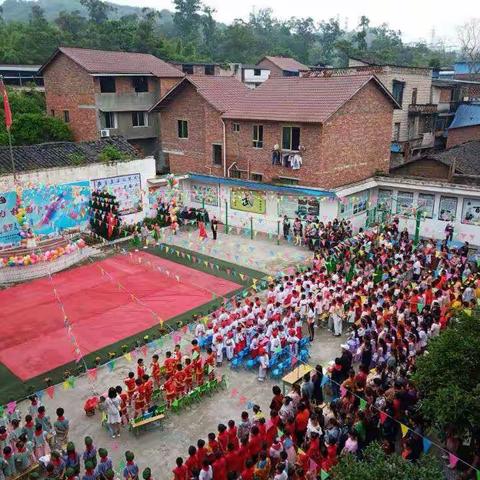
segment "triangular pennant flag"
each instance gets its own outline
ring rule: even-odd
[[[97,370],[96,368],[92,368],[92,369],[87,370],[87,375],[90,379],[95,380],[96,380],[97,376]]]
[[[405,437],[409,430],[409,428],[405,425],[401,423],[400,423],[402,435],[402,437]]]
[[[450,453],[449,454],[449,465],[451,468],[455,468],[457,464],[459,459],[454,454]]]
[[[238,390],[235,388],[234,387],[231,391],[231,397],[235,397],[238,393]]]
[[[432,443],[428,438],[424,437],[423,438],[423,449],[424,453],[428,453],[428,452],[431,447]]]
[[[47,395],[48,395],[50,399],[53,399],[54,397],[55,387],[52,385],[46,388]]]
[[[210,365],[208,365],[207,369],[207,373],[209,374],[213,372],[214,370],[214,368]]]
[[[12,401],[7,404],[7,413],[9,414],[13,414],[11,413],[15,412],[16,406],[16,401]]]
[[[145,345],[144,344],[141,348],[141,351],[144,357],[146,357],[148,354],[148,347]]]
[[[115,366],[116,360],[113,360],[108,363],[107,362],[107,366],[110,373],[111,372],[113,371]]]
[[[311,459],[310,458],[309,465],[309,472],[315,472],[317,468],[317,463]]]
[[[284,433],[281,429],[277,428],[277,435],[279,438],[283,437]]]
[[[246,403],[247,402],[247,398],[246,397],[242,395],[242,396],[239,397],[239,403],[242,405]]]
[[[347,391],[347,389],[343,386],[341,386],[340,389],[340,396],[343,397],[346,395]]]
[[[66,379],[63,383],[63,389],[66,390],[70,389],[71,388],[70,384]]]
[[[383,411],[380,411],[380,422],[383,426],[383,424],[387,418],[387,414]]]
[[[476,480],[480,480],[480,470],[477,470],[476,473]]]
[[[132,356],[130,352],[128,352],[124,354],[124,358],[129,362],[131,362],[132,358]]]
[[[363,411],[367,406],[367,401],[362,398],[360,398],[360,402],[359,409]]]
[[[74,376],[70,376],[67,380],[71,388],[74,388],[76,379],[75,378]]]
[[[322,480],[327,480],[329,478],[329,474],[325,471],[322,468],[320,478]]]

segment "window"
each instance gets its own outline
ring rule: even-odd
[[[234,178],[241,179],[242,177],[242,171],[237,169],[232,169],[230,173],[230,178]]]
[[[116,114],[113,112],[103,112],[102,117],[102,128],[108,129],[112,129],[117,128],[117,123]]]
[[[55,117],[55,110],[53,109],[50,110],[50,115],[53,117]]]
[[[239,132],[240,130],[240,124],[238,123],[233,123],[232,126],[232,131],[235,132]]]
[[[400,122],[396,122],[394,125],[393,134],[393,140],[396,142],[398,142],[400,137],[400,130],[401,124]]]
[[[116,87],[115,78],[113,77],[100,77],[99,79],[100,85],[100,89],[101,93],[115,93],[116,91]]]
[[[71,122],[70,121],[69,111],[68,110],[64,110],[63,113],[64,122],[67,123]]]
[[[204,70],[205,75],[214,75],[215,73],[215,65],[205,65]]]
[[[253,173],[251,175],[251,180],[259,182],[262,182],[263,178],[263,174]]]
[[[144,76],[139,76],[137,77],[133,77],[132,80],[133,85],[135,92],[139,93],[144,92],[149,92],[148,77]]]
[[[413,192],[409,192],[399,191],[397,195],[397,202],[396,213],[401,215],[408,216],[412,216],[413,199],[414,195]]]
[[[393,79],[392,90],[392,94],[395,99],[399,104],[401,106],[402,106],[403,98],[403,94],[405,83],[400,81],[394,80]]]
[[[298,77],[299,75],[299,71],[293,71],[283,70],[283,72],[282,72],[284,77]]]
[[[299,184],[299,180],[294,178],[286,177],[278,177],[276,181],[274,182],[276,183],[284,185],[297,185]]]
[[[257,68],[255,68],[254,71],[254,76],[261,76],[261,69]]]
[[[263,125],[254,125],[253,128],[253,147],[256,148],[263,148]]]
[[[340,217],[345,218],[353,216],[361,213],[366,211],[368,207],[369,191],[367,190],[344,198],[340,205]]]
[[[420,193],[418,197],[418,209],[422,214],[426,218],[433,218],[434,210],[435,199],[435,195],[431,194],[426,194]]]
[[[457,203],[457,198],[455,197],[441,196],[440,199],[439,210],[438,215],[438,219],[442,221],[454,221],[456,217]]]
[[[218,144],[213,144],[212,147],[212,156],[213,164],[216,165],[221,165],[223,164],[222,153],[222,145]]]
[[[178,134],[178,138],[188,138],[188,121],[184,120],[178,120],[177,123]]]
[[[282,148],[286,150],[292,150],[296,151],[299,149],[300,141],[300,127],[283,127],[282,132]]]
[[[412,89],[412,94],[411,103],[412,105],[416,105],[417,103],[417,94],[418,90],[416,87]]]
[[[462,219],[462,223],[476,225],[480,225],[480,201],[477,199],[465,198],[463,202]]]
[[[143,127],[148,126],[148,116],[147,112],[139,111],[137,112],[132,112],[132,123],[133,127]]]
[[[189,64],[184,64],[183,63],[182,68],[183,73],[188,74],[192,74],[194,73],[194,69],[193,65]]]
[[[379,189],[378,191],[377,208],[388,213],[391,213],[392,205],[392,190],[386,189]]]

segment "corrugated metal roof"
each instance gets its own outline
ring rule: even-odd
[[[480,104],[461,104],[457,109],[454,119],[449,128],[449,130],[452,129],[466,127],[471,126],[480,125]]]
[[[319,190],[306,187],[284,186],[238,179],[232,178],[218,177],[200,174],[188,173],[190,179],[205,183],[215,183],[236,186],[257,190],[274,191],[285,194],[304,195],[316,197],[328,197],[332,198],[336,197],[336,193],[325,190]]]

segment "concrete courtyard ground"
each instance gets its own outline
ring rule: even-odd
[[[70,437],[81,451],[84,437],[88,435],[92,437],[97,447],[106,447],[118,472],[126,450],[134,450],[139,468],[151,467],[154,479],[169,480],[172,476],[171,471],[177,456],[186,457],[188,446],[195,443],[200,438],[205,438],[209,432],[216,432],[218,423],[233,419],[238,422],[241,411],[247,407],[238,400],[242,395],[249,402],[258,403],[266,413],[271,397],[271,388],[276,382],[269,380],[262,384],[257,381],[256,371],[232,371],[227,364],[218,370],[218,374],[227,374],[229,388],[221,390],[176,414],[169,412],[161,427],[143,433],[137,438],[124,428],[120,438],[111,439],[106,429],[101,427],[99,413],[92,417],[86,417],[83,409],[84,401],[94,393],[102,394],[111,386],[122,385],[129,371],[135,369],[135,360],[129,362],[122,358],[117,361],[112,372],[106,367],[97,369],[97,378],[93,382],[85,376],[78,378],[73,389],[64,390],[62,386],[56,386],[53,400],[46,395],[42,399],[51,418],[55,417],[55,409],[60,406],[64,408],[71,423]],[[216,243],[211,239],[202,242],[198,240],[197,232],[182,232],[177,235],[162,239],[166,244],[175,245],[245,266],[257,269],[269,274],[281,271],[289,266],[308,261],[312,254],[306,249],[301,249],[288,245],[277,246],[275,241],[261,240],[252,240],[233,235],[221,235]],[[317,329],[316,339],[311,347],[310,365],[320,364],[324,366],[338,354],[342,340],[334,337],[324,330]],[[156,351],[162,359],[166,350],[173,348],[171,339]],[[28,404],[23,402],[18,405],[24,416]],[[181,336],[189,342],[193,336],[189,333]],[[148,351],[147,365],[154,351]],[[234,389],[238,392],[235,396],[231,396]]]

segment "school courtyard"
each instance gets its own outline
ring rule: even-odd
[[[292,272],[300,266],[309,266],[313,255],[305,248],[282,243],[278,246],[276,239],[252,239],[247,236],[220,234],[217,242],[210,239],[199,241],[197,230],[183,231],[174,236],[167,229],[158,244],[138,249],[124,243],[105,249],[102,255],[87,264],[52,276],[60,303],[51,295],[48,311],[51,323],[46,330],[35,324],[35,315],[22,326],[22,335],[30,335],[33,354],[29,353],[28,344],[13,345],[11,351],[21,348],[25,353],[52,363],[53,375],[41,361],[33,364],[23,361],[18,366],[10,363],[17,355],[5,355],[0,359],[4,364],[2,389],[6,388],[12,396],[4,400],[16,399],[19,383],[31,384],[34,392],[45,388],[44,377],[57,378],[67,367],[56,364],[70,361],[65,342],[70,340],[62,316],[75,317],[72,307],[80,308],[89,321],[71,321],[71,331],[82,354],[89,352],[88,357],[117,349],[124,341],[121,337],[135,338],[152,328],[152,317],[157,329],[160,316],[166,334],[160,348],[136,350],[150,364],[151,355],[157,352],[162,360],[166,351],[173,349],[174,342],[189,345],[193,335],[187,326],[192,320],[191,311],[204,316],[216,306],[215,302],[240,292],[252,293],[251,286],[282,272]],[[105,393],[109,386],[122,385],[129,371],[135,369],[136,359],[135,355],[119,355],[114,364],[103,365],[69,382],[59,383],[42,395],[42,401],[53,418],[56,407],[64,407],[71,424],[70,437],[81,450],[86,434],[93,438],[97,447],[107,447],[117,471],[123,464],[125,450],[134,450],[140,468],[150,467],[155,478],[169,479],[176,456],[186,456],[189,446],[212,431],[216,431],[218,423],[233,419],[238,423],[242,409],[251,411],[252,404],[259,404],[267,414],[271,396],[271,387],[282,382],[269,379],[264,383],[257,382],[257,370],[232,370],[226,361],[216,376],[226,375],[227,386],[176,413],[169,411],[160,426],[141,432],[138,438],[124,428],[120,438],[111,439],[106,428],[102,427],[100,413],[92,417],[86,417],[83,407],[87,398]],[[324,330],[317,328],[315,340],[311,346],[309,363],[325,365],[337,355],[342,340],[334,337]],[[45,339],[59,342],[59,347],[42,350]],[[19,402],[19,407],[24,415],[28,402]],[[11,304],[21,304],[20,314],[26,309],[20,298]],[[71,293],[72,285],[82,283],[84,288],[78,287]],[[18,287],[0,292],[5,296]],[[100,303],[109,311],[104,313],[99,310]],[[5,364],[9,365],[9,376],[5,372]],[[11,377],[12,370],[17,378],[15,383]],[[78,273],[88,266],[87,274]],[[15,315],[15,308],[11,307],[10,315]],[[42,313],[36,308],[37,317]]]

